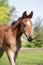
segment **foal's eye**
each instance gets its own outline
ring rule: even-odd
[[[24,24],[23,26],[25,27],[27,25]]]

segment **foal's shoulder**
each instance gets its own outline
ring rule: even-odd
[[[2,25],[0,25],[0,29],[6,29],[6,26]]]

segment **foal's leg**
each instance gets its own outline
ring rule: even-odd
[[[15,62],[18,54],[19,49],[20,51],[21,45],[21,40],[19,40],[17,47],[17,51],[16,51],[14,56],[14,60]]]
[[[13,51],[10,49],[6,51],[7,53],[7,55],[11,65],[15,65],[14,58],[14,51]]]
[[[0,48],[0,57],[2,57],[4,53],[4,49],[2,48]]]
[[[18,50],[16,53],[15,51],[14,60],[15,62],[18,54]]]

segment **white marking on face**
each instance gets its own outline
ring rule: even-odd
[[[27,25],[30,26],[30,21],[27,21]]]

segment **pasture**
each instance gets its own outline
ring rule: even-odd
[[[19,51],[18,56],[16,61],[16,65],[43,65],[43,48],[23,48]],[[10,64],[7,57],[6,53],[3,53],[5,54],[1,57],[3,58],[0,58],[0,65],[10,65]]]

